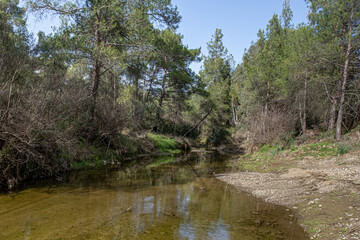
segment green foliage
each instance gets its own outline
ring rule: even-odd
[[[257,152],[251,154],[247,154],[241,157],[235,167],[236,167],[241,170],[254,171],[258,172],[262,172],[264,171],[266,166],[269,166],[276,163],[279,153],[280,155],[283,151],[279,145],[268,145],[270,144],[262,146]]]
[[[334,156],[337,156],[338,153],[336,147],[335,147],[333,142],[329,141],[327,142],[322,142],[311,144],[307,144],[302,146],[294,151],[296,153],[298,158],[302,158],[308,156],[318,158],[322,158]]]
[[[264,145],[257,154],[244,157],[249,160],[247,169],[256,169],[262,161],[275,161],[276,157],[288,151],[300,157],[324,157],[347,153],[351,148],[346,145],[332,146],[333,130],[316,135],[325,140],[320,144],[302,146],[299,151],[294,149],[295,143],[302,144],[313,138],[309,135],[295,136],[306,132],[306,128],[331,129],[331,121],[343,106],[344,118],[340,117],[338,122],[350,130],[360,122],[358,93],[360,89],[359,78],[359,30],[360,4],[354,0],[308,0],[310,25],[303,24],[296,27],[291,24],[292,15],[290,1],[285,0],[281,16],[274,14],[264,30],[259,30],[257,39],[245,52],[242,63],[233,71],[233,60],[223,43],[223,32],[218,28],[207,45],[208,55],[203,57],[204,63],[198,77],[190,68],[190,63],[199,61],[200,49],[189,49],[183,42],[183,37],[177,30],[181,18],[177,9],[169,0],[121,1],[99,0],[95,1],[49,0],[29,0],[27,7],[40,15],[59,14],[62,25],[49,35],[39,32],[37,46],[31,46],[31,38],[26,30],[25,9],[19,6],[19,0],[0,0],[0,166],[5,170],[0,177],[0,183],[13,178],[25,178],[28,171],[40,172],[35,176],[45,176],[66,169],[67,163],[72,162],[75,168],[100,166],[104,160],[121,161],[122,156],[135,154],[141,151],[142,145],[134,139],[148,130],[168,134],[191,137],[210,147],[218,146],[228,142],[230,135],[239,130],[253,143]],[[179,152],[178,144],[173,138],[148,133],[147,137],[158,150],[173,153]],[[345,75],[349,81],[341,92],[341,83]],[[16,176],[19,167],[22,176]],[[344,72],[346,61],[349,71]],[[340,99],[342,92],[346,98]]]
[[[287,148],[294,144],[295,144],[295,132],[287,132],[282,134],[281,134],[279,138],[280,138],[281,143],[283,144],[284,148]]]
[[[345,154],[352,150],[353,149],[349,146],[345,144],[339,144],[335,147],[337,147],[337,153],[341,155]]]
[[[231,136],[231,134],[228,129],[219,126],[215,130],[214,128],[212,133],[207,140],[208,145],[211,146],[219,146],[223,143],[228,143],[227,139]]]
[[[319,137],[318,141],[319,140],[323,140],[321,139],[329,140],[333,140],[335,135],[335,134],[334,130],[328,130],[324,132],[320,132]]]
[[[203,83],[206,84],[206,89],[209,93],[208,97],[204,97],[203,102],[199,102],[203,117],[210,112],[210,116],[206,119],[202,128],[202,132],[203,138],[207,139],[207,143],[211,146],[218,146],[230,135],[226,128],[230,126],[232,122],[232,114],[231,110],[232,98],[230,94],[231,90],[231,76],[233,69],[233,59],[223,44],[223,35],[221,29],[216,29],[211,41],[207,44],[209,55],[204,57],[204,65],[200,73],[200,78]],[[201,105],[205,105],[205,107],[201,107]]]
[[[171,153],[179,153],[182,151],[178,149],[178,143],[173,139],[162,135],[158,135],[150,133],[148,133],[147,136],[152,142],[154,144],[155,148],[161,151]]]
[[[213,125],[216,121],[220,126],[226,126],[230,124],[231,118],[231,102],[230,93],[231,85],[232,61],[232,56],[229,54],[222,41],[223,37],[222,31],[220,29],[216,29],[215,34],[213,35],[211,40],[208,44],[208,48],[209,54],[207,57],[204,57],[204,67],[200,72],[200,76],[202,81],[207,84],[208,90],[210,95],[210,99],[215,109],[213,119]]]
[[[274,144],[276,145],[265,145],[261,147],[258,151],[260,153],[262,153],[270,156],[273,157],[278,154],[278,153],[282,151],[282,147],[278,144]]]

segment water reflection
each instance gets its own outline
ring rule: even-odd
[[[67,182],[59,186],[50,185],[42,187],[28,189],[13,195],[0,195],[0,239],[165,239],[306,239],[303,230],[295,224],[285,209],[267,204],[246,194],[240,193],[221,182],[209,177],[213,171],[217,171],[224,166],[208,157],[200,157],[188,156],[184,158],[160,158],[142,168],[130,167],[117,171],[110,172],[102,171],[75,173],[67,177]]]

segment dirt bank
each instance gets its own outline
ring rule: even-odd
[[[353,151],[350,153],[321,159],[310,156],[302,158],[298,158],[293,156],[280,156],[273,162],[266,161],[263,164],[268,171],[249,172],[249,171],[226,174],[218,174],[217,178],[234,186],[241,190],[250,192],[254,195],[272,203],[279,204],[295,210],[299,216],[299,220],[311,237],[311,239],[360,239],[360,151]],[[281,171],[276,171],[274,167],[275,161],[277,166],[282,166]],[[242,161],[241,158],[234,161]],[[257,164],[260,168],[262,164]]]

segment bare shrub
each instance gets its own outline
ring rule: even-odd
[[[56,175],[60,171],[70,168],[70,160],[77,154],[77,150],[78,135],[86,119],[86,112],[87,98],[83,96],[88,95],[86,91],[80,87],[68,86],[59,81],[59,84],[55,84],[51,85],[51,89],[46,87],[36,78],[32,79],[28,78],[24,84],[15,84],[9,85],[7,81],[0,84],[0,109],[2,113],[0,117],[0,184],[3,188],[7,187],[11,189],[18,183],[26,179],[43,177]]]
[[[248,140],[255,144],[265,144],[273,142],[279,140],[280,136],[295,129],[296,117],[294,113],[283,111],[282,109],[275,108],[271,109],[265,114],[260,110],[256,111],[252,111],[248,116],[248,129],[249,131],[248,136]]]

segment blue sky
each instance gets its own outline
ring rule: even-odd
[[[274,13],[281,14],[283,4],[284,0],[188,0],[172,0],[173,4],[177,6],[182,17],[182,21],[178,32],[184,36],[184,43],[191,48],[196,48],[201,47],[203,55],[207,53],[206,45],[210,40],[216,28],[222,29],[224,36],[223,42],[234,58],[236,63],[240,63],[245,49],[249,47],[252,41],[256,41],[258,29],[265,29],[268,22]],[[57,20],[51,17],[40,21],[35,21],[33,16],[29,16],[28,25],[29,29],[35,36],[40,29],[46,33],[51,33],[51,26],[57,24]],[[304,0],[291,0],[290,3],[294,15],[293,22],[295,26],[303,22],[307,22],[306,16],[308,12],[306,4]],[[201,64],[193,64],[192,67],[195,72],[199,71]]]
[[[173,4],[178,6],[179,11],[182,17],[182,21],[180,25],[179,31],[184,37],[184,43],[191,48],[201,48],[203,54],[207,54],[207,45],[215,31],[216,28],[221,28],[224,35],[223,41],[225,46],[233,56],[236,63],[240,63],[245,49],[249,47],[252,41],[256,41],[257,35],[259,29],[265,29],[268,22],[272,17],[274,13],[281,14],[283,4],[285,0],[192,0],[172,0]],[[307,22],[306,16],[308,12],[306,4],[304,0],[291,0],[290,3],[293,13],[293,23],[296,27],[300,23]],[[197,72],[202,64],[193,64],[192,68]]]

